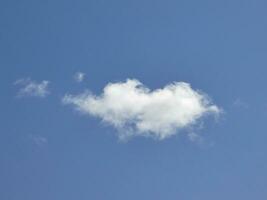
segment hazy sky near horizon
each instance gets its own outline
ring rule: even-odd
[[[0,0],[0,88],[1,94],[0,131],[0,200],[85,200],[92,199],[125,200],[170,199],[193,200],[249,200],[253,199],[265,200],[267,196],[267,145],[267,92],[265,88],[267,84],[267,16],[266,12],[267,2],[262,0],[247,1],[235,0],[218,1],[206,0],[202,1],[148,0],[125,1],[83,0],[73,1],[49,0],[45,1],[35,0]]]

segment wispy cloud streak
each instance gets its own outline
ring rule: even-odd
[[[38,82],[34,81],[29,78],[25,79],[21,79],[17,80],[14,84],[17,85],[21,86],[21,87],[18,92],[17,96],[20,97],[26,96],[41,97],[46,97],[50,93],[48,89],[49,81],[45,80]]]
[[[85,73],[79,72],[78,72],[74,74],[74,79],[75,81],[80,83],[81,82],[83,81],[85,77]]]

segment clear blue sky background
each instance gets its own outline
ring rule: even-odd
[[[267,2],[263,0],[226,0],[222,1],[206,0],[201,1],[193,0],[134,0],[80,0],[76,1],[64,0],[0,0],[0,89],[1,93],[0,132],[0,200],[126,200],[168,199],[191,200],[249,200],[254,199],[263,200],[267,199],[267,105],[266,77],[267,71]],[[102,124],[96,119],[80,115],[72,109],[61,104],[61,98],[67,92],[78,93],[88,88],[98,94],[108,82],[122,81],[127,78],[136,78],[152,89],[161,87],[173,81],[183,81],[191,83],[193,88],[203,90],[211,96],[216,104],[223,108],[225,112],[217,122],[211,119],[206,119],[204,128],[198,131],[204,138],[204,144],[191,143],[183,134],[159,142],[150,138],[135,138],[126,143],[119,142],[114,129]],[[15,80],[30,77],[37,81],[50,80],[51,95],[46,98],[16,98],[18,88],[13,85]],[[80,84],[75,83],[72,77],[77,70],[87,73],[86,80]],[[36,143],[34,137],[43,137],[48,140],[42,144]]]

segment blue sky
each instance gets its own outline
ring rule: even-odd
[[[129,1],[116,0],[112,1],[96,0],[89,1],[31,0],[20,1],[14,0],[0,0],[0,88],[1,92],[0,133],[0,200],[42,200],[135,199],[230,200],[240,199],[245,200],[255,199],[264,200],[267,196],[267,151],[266,140],[267,94],[265,89],[267,68],[267,19],[266,10],[267,2],[262,0],[247,1],[235,0],[220,1],[204,0],[176,1],[172,0],[160,1],[143,0]],[[172,136],[161,139],[153,134],[159,129],[153,129],[152,134],[148,137],[142,129],[133,128],[137,123],[123,128],[115,126],[113,120],[103,121],[107,114],[106,110],[92,112],[92,107],[83,107],[87,111],[80,112],[75,109],[82,107],[72,102],[66,106],[63,100],[68,94],[75,97],[87,90],[99,97],[108,83],[125,83],[126,79],[138,80],[153,91],[174,82],[185,82],[190,84],[192,92],[204,91],[212,100],[209,105],[204,105],[199,101],[195,101],[203,110],[195,115],[187,113],[190,118],[197,121],[194,125],[187,123],[182,129],[175,127]],[[139,137],[131,137],[126,142],[118,138],[118,132],[130,130]],[[219,116],[206,116],[207,108],[213,105],[220,109]],[[149,114],[151,110],[137,107],[133,117]],[[192,132],[200,138],[193,141],[187,136]],[[78,72],[86,74],[81,81],[77,81]],[[89,95],[85,100],[90,101],[93,97]],[[130,108],[141,104],[131,104]],[[103,109],[107,104],[100,104]]]

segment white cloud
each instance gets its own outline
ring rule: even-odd
[[[75,73],[74,78],[76,82],[82,82],[83,81],[85,77],[85,73],[80,72],[76,72],[78,73]]]
[[[189,140],[193,142],[198,142],[199,143],[204,142],[201,140],[203,140],[201,136],[194,132],[189,132],[188,135]]]
[[[29,96],[42,97],[46,97],[49,93],[48,89],[49,81],[44,80],[39,83],[30,79],[31,78],[26,78],[28,79],[21,79],[16,81],[15,84],[16,85],[20,85],[23,87],[19,90],[18,95],[19,96]]]
[[[249,108],[249,105],[245,102],[242,100],[238,98],[234,100],[233,105],[234,106],[240,108],[244,108],[245,109]]]
[[[45,137],[38,135],[29,135],[30,139],[38,146],[42,146],[48,143],[47,137],[46,139]]]
[[[63,99],[63,104],[72,104],[75,108],[84,113],[100,118],[105,122],[113,126],[118,130],[119,136],[122,140],[131,136],[151,136],[158,139],[164,139],[176,134],[182,129],[190,127],[195,124],[201,118],[207,114],[220,114],[220,109],[212,103],[208,96],[191,88],[190,84],[182,82],[175,82],[164,87],[164,88],[151,91],[136,79],[128,79],[126,82],[110,83],[103,88],[103,93],[98,96],[94,95],[89,92],[85,92],[79,95],[66,95]]]

